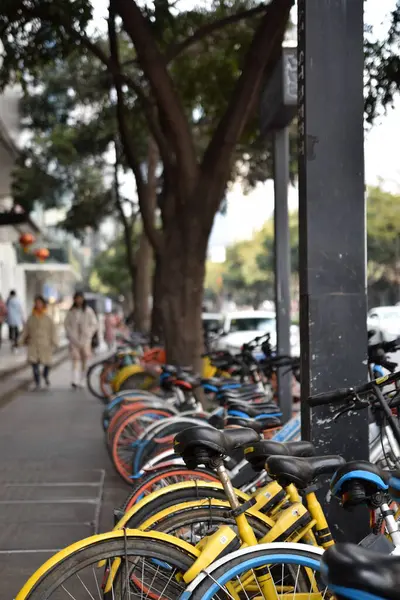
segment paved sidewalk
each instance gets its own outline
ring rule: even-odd
[[[65,363],[51,373],[53,385],[50,391],[22,393],[0,409],[0,570],[2,574],[1,598],[12,599],[30,574],[56,550],[97,531],[105,531],[111,528],[113,523],[112,512],[114,507],[119,505],[130,491],[114,472],[105,446],[101,423],[102,405],[85,390],[75,391],[70,388],[69,377],[69,367]]]

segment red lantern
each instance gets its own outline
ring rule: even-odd
[[[50,254],[49,250],[46,248],[40,248],[36,250],[35,251],[34,253],[37,258],[38,258],[39,262],[43,263],[49,256]]]
[[[25,252],[28,252],[30,246],[35,242],[35,238],[32,234],[28,233],[25,233],[20,236],[19,240],[20,244]]]

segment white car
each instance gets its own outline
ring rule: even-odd
[[[210,332],[218,333],[222,329],[223,325],[223,315],[220,313],[202,313],[202,321],[204,330]]]
[[[237,311],[224,314],[223,328],[223,335],[217,340],[217,347],[220,349],[225,349],[233,352],[237,352],[241,349],[242,345],[267,332],[271,334],[271,346],[276,347],[276,315],[274,311]],[[291,352],[293,356],[299,356],[300,352],[299,345],[299,331],[297,325],[291,325]]]
[[[400,306],[382,306],[371,309],[368,313],[367,318],[367,323],[368,331],[375,331],[374,335],[370,338],[369,343],[371,345],[383,342],[388,342],[393,340],[400,336]]]

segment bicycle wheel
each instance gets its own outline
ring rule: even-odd
[[[145,431],[133,450],[132,462],[133,460],[133,474],[138,474],[143,467],[152,459],[163,452],[170,449],[173,450],[173,442],[176,434],[192,425],[202,423],[192,418],[186,418],[177,416],[173,419],[166,419]]]
[[[106,397],[101,389],[100,383],[101,373],[105,367],[106,361],[100,361],[102,362],[97,362],[90,366],[87,372],[86,378],[87,380],[87,386],[91,394],[104,402],[108,402]]]
[[[144,531],[154,531],[166,533],[185,541],[194,546],[221,525],[228,525],[238,534],[235,518],[232,516],[229,502],[206,499],[202,501],[185,502],[175,507],[171,507],[162,512],[157,513],[140,525],[140,529]],[[271,528],[266,519],[259,518],[255,515],[246,512],[247,520],[258,540],[268,533]],[[127,526],[131,527],[129,520]]]
[[[322,600],[328,597],[326,585],[322,581],[320,573],[320,560],[323,550],[316,548],[308,548],[301,544],[278,543],[274,544],[263,544],[257,547],[246,548],[230,554],[214,563],[195,579],[185,592],[186,596],[192,600],[227,600],[233,598],[237,600],[263,600],[267,598],[259,579],[270,575],[273,591],[267,600],[283,600],[289,597],[293,600],[305,600]]]
[[[203,481],[189,481],[170,485],[165,488],[162,488],[146,496],[135,505],[129,508],[125,513],[117,511],[116,515],[121,519],[119,525],[121,528],[126,526],[128,521],[136,528],[154,515],[184,502],[192,502],[196,501],[200,503],[204,500],[221,500],[226,501],[226,496],[221,483],[215,483]],[[241,504],[248,501],[250,497],[239,490],[236,490],[236,494]]]
[[[111,399],[109,399],[107,404],[103,411],[102,418],[102,423],[104,431],[108,431],[107,430],[111,421],[114,416],[122,407],[134,402],[140,401],[153,400],[154,396],[149,397],[144,395],[140,392],[125,392],[122,394],[118,394]]]
[[[128,414],[116,431],[112,439],[111,452],[113,463],[119,475],[128,483],[132,484],[132,471],[133,473],[132,456],[133,445],[137,440],[141,434],[152,422],[169,417],[170,413],[166,410],[149,407],[145,407],[132,414]]]
[[[123,532],[115,532],[111,534],[95,536],[72,546],[61,552],[46,563],[36,572],[18,594],[15,600],[60,600],[65,597],[74,600],[126,600],[145,597],[154,600],[166,600],[170,598],[178,598],[185,588],[185,584],[178,581],[179,574],[184,572],[192,565],[196,555],[190,551],[190,547],[173,543],[173,539],[155,539],[149,536],[127,532],[126,538]],[[110,579],[110,571],[115,558],[122,561],[116,575]],[[105,561],[105,566],[99,567],[99,561]],[[105,591],[107,583],[111,588]]]
[[[115,433],[128,414],[133,414],[137,411],[147,407],[157,409],[161,409],[169,414],[169,416],[175,416],[176,412],[173,408],[167,405],[158,398],[150,399],[143,399],[139,397],[137,399],[133,399],[127,402],[122,403],[119,408],[115,413],[109,423],[107,430],[107,440],[110,445]]]
[[[139,501],[144,497],[161,488],[180,482],[197,480],[202,481],[219,482],[218,478],[211,471],[205,470],[190,470],[178,465],[177,467],[165,467],[141,476],[140,480],[134,483],[134,487],[121,509],[125,512],[135,505]],[[195,489],[194,494],[199,497]],[[222,492],[221,497],[224,498],[224,493]]]
[[[101,391],[103,395],[106,400],[112,396],[113,392],[112,386],[112,382],[115,376],[119,369],[118,365],[115,363],[106,364],[100,375],[100,383],[99,381]]]

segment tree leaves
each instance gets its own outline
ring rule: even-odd
[[[225,292],[232,293],[240,303],[257,305],[257,301],[274,298],[274,228],[273,219],[270,219],[252,239],[239,242],[227,248],[225,264],[212,264],[207,267],[208,275],[205,283],[212,292],[216,293],[216,274],[223,279]],[[368,281],[370,285],[380,282],[384,287],[400,283],[400,196],[383,191],[380,187],[370,187],[368,191],[367,204],[367,239]],[[293,275],[298,274],[298,213],[291,213],[289,221],[291,248],[291,267]]]

